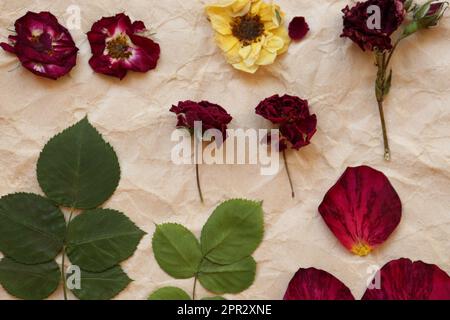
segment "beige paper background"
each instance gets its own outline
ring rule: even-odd
[[[314,267],[327,270],[347,284],[357,299],[362,296],[368,279],[367,268],[402,257],[434,263],[450,273],[450,54],[450,16],[446,15],[439,29],[425,31],[403,42],[393,62],[395,68],[393,90],[385,105],[393,156],[392,163],[383,162],[380,125],[373,90],[375,71],[370,55],[362,52],[348,40],[339,38],[342,26],[340,10],[351,1],[323,0],[278,0],[288,20],[297,15],[305,16],[312,30],[304,41],[293,44],[288,52],[273,65],[251,75],[238,72],[227,65],[212,39],[212,31],[202,9],[206,1],[192,0],[143,0],[53,1],[0,1],[0,40],[5,41],[13,22],[27,11],[51,11],[66,25],[66,8],[73,3],[82,9],[82,30],[71,30],[80,51],[77,66],[70,75],[56,82],[40,78],[17,66],[16,57],[0,52],[0,195],[21,191],[41,193],[36,179],[35,166],[40,150],[51,137],[88,114],[90,120],[114,147],[120,159],[122,176],[118,190],[105,206],[123,211],[147,233],[133,257],[122,265],[134,281],[117,299],[143,299],[160,286],[177,285],[191,292],[192,280],[176,281],[160,270],[152,254],[151,241],[155,223],[174,222],[182,223],[199,235],[201,228],[216,205],[229,198],[238,197],[264,200],[266,230],[264,242],[255,254],[258,265],[256,282],[248,291],[228,298],[257,299],[281,299],[289,281],[299,267]],[[206,204],[200,205],[195,187],[194,167],[172,165],[170,135],[177,121],[168,110],[172,104],[185,99],[207,99],[225,106],[234,117],[231,128],[265,127],[269,124],[254,114],[254,108],[260,100],[275,93],[290,93],[309,99],[312,110],[319,118],[318,132],[310,146],[298,152],[288,153],[298,198],[292,201],[284,168],[277,176],[260,177],[258,166],[202,166],[201,172]],[[385,172],[399,193],[404,205],[402,224],[384,245],[366,259],[353,256],[345,250],[327,228],[316,209],[323,197],[347,166],[369,165]],[[88,64],[90,49],[85,35],[94,21],[122,11],[157,31],[154,37],[162,46],[162,56],[157,69],[146,74],[130,74],[122,81],[94,74]],[[13,298],[0,288],[0,299]],[[62,299],[61,287],[51,298]]]

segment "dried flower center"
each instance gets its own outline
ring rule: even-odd
[[[254,15],[248,14],[241,17],[237,17],[232,21],[231,26],[232,30],[232,34],[241,41],[245,45],[249,45],[254,42],[255,42],[263,35],[264,31],[264,26],[259,15]]]
[[[47,34],[42,34],[38,35],[32,35],[30,40],[33,47],[36,51],[41,52],[46,52],[46,53],[51,55],[53,52],[53,48],[52,41],[51,37]]]
[[[112,58],[119,59],[126,59],[130,57],[132,53],[129,50],[128,40],[126,36],[125,35],[121,35],[107,42],[106,47],[108,51],[108,53]]]
[[[355,245],[354,245],[351,251],[355,254],[362,257],[365,256],[366,256],[372,252],[372,248],[368,245],[364,243],[361,242]]]

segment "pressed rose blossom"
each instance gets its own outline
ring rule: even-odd
[[[292,149],[298,150],[310,144],[311,139],[317,131],[317,118],[315,114],[311,115],[310,113],[308,101],[295,96],[287,95],[281,96],[275,95],[262,101],[256,108],[256,113],[275,124],[279,125],[281,134],[279,146],[281,151],[287,149],[290,143]]]
[[[286,150],[290,144],[292,149],[298,150],[310,144],[311,139],[317,131],[317,118],[315,114],[311,115],[310,113],[308,101],[295,96],[287,95],[282,96],[274,95],[260,102],[256,109],[256,114],[260,115],[274,124],[279,125],[280,135],[278,143],[278,148],[283,154],[286,169],[292,191],[292,197],[294,198],[295,194],[291,177],[286,157]]]
[[[413,262],[408,259],[400,259],[387,263],[380,271],[380,277],[381,285],[379,289],[375,288],[374,289],[368,288],[361,300],[450,300],[450,278],[448,274],[435,265],[427,264],[421,261]]]
[[[37,75],[55,80],[69,73],[76,63],[78,49],[75,44],[69,32],[66,28],[59,24],[55,16],[48,12],[42,12],[38,13],[28,12],[22,17],[15,22],[15,30],[17,34],[9,36],[10,44],[6,43],[0,43],[0,46],[6,51],[15,54],[25,68]]]
[[[290,282],[287,290],[284,296],[284,300],[355,300],[349,288],[338,279],[326,271],[320,270],[313,268],[307,269],[300,269]]]
[[[206,7],[206,11],[215,33],[215,38],[218,45],[225,55],[228,62],[235,68],[242,71],[250,73],[254,73],[262,66],[271,64],[276,60],[277,56],[286,52],[289,46],[290,41],[286,27],[284,25],[284,18],[285,14],[281,11],[279,6],[271,3],[266,3],[260,0],[223,0],[217,4],[210,5]]]
[[[378,171],[366,166],[354,168],[348,168],[336,184],[329,190],[319,208],[319,212],[330,229],[343,245],[354,254],[361,256],[366,256],[375,248],[385,242],[399,224],[402,216],[402,206],[400,198],[385,175]]]
[[[135,21],[133,24],[127,15],[120,13],[113,17],[105,17],[93,24],[91,31],[87,33],[93,55],[89,62],[94,71],[103,74],[123,79],[129,70],[143,73],[156,68],[160,55],[160,46],[152,40],[144,36],[146,28],[142,21]]]
[[[304,38],[310,29],[304,17],[296,17],[290,22],[289,27],[289,35],[292,40],[300,40]]]
[[[173,105],[170,111],[176,114],[178,119],[177,127],[183,127],[191,131],[194,130],[195,121],[201,121],[203,133],[210,129],[215,129],[220,130],[225,141],[226,135],[227,125],[232,121],[232,117],[227,112],[224,108],[216,104],[211,103],[207,101],[196,102],[190,101],[182,101],[184,102],[179,102],[177,106]]]
[[[227,137],[226,130],[227,130],[227,126],[232,120],[231,115],[221,106],[207,101],[195,102],[187,100],[189,101],[185,101],[179,102],[178,105],[173,105],[170,111],[176,114],[178,120],[177,127],[188,129],[195,140],[195,144],[201,143],[202,139],[199,134],[195,132],[195,122],[201,122],[202,128],[202,134],[211,129],[218,129],[222,134],[223,141],[214,141],[220,146]],[[197,187],[200,199],[202,203],[204,202],[199,175],[199,166],[196,160],[196,175]],[[195,159],[198,159],[198,147],[196,147],[196,155]]]
[[[341,36],[350,38],[353,41],[364,51],[368,50],[373,52],[375,59],[375,64],[378,70],[375,85],[375,90],[383,135],[384,151],[384,157],[387,162],[391,159],[391,154],[384,111],[384,100],[390,91],[393,77],[393,72],[390,66],[394,52],[401,41],[420,30],[429,28],[437,25],[448,7],[448,2],[444,2],[428,1],[421,5],[415,4],[413,0],[368,0],[364,2],[358,2],[350,9],[348,5],[342,10],[344,14],[343,19],[344,28]],[[394,42],[392,38],[395,32],[404,24],[402,32],[398,32],[398,36]]]
[[[391,36],[398,28],[402,23],[405,17],[406,11],[404,7],[404,0],[371,0],[364,2],[359,2],[350,9],[348,5],[342,10],[344,14],[344,29],[341,37],[347,37],[354,41],[363,50],[373,51],[376,47],[379,51],[392,49]],[[381,29],[373,28],[369,28],[368,20],[370,16],[367,9],[371,6],[379,6],[381,13]]]

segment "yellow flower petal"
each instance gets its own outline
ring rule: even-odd
[[[226,16],[227,15],[221,15],[217,14],[209,13],[209,18],[211,22],[213,29],[219,33],[223,35],[230,35],[232,34],[231,23],[231,18]]]
[[[220,49],[224,51],[225,53],[229,51],[236,45],[239,43],[239,40],[235,37],[231,35],[225,35],[225,36],[218,33],[217,32],[215,36],[216,40],[216,41]]]
[[[257,61],[256,60],[256,64],[263,66],[264,65],[268,65],[273,64],[278,54],[270,52],[262,48],[261,53]]]
[[[284,46],[278,51],[278,55],[280,55],[286,52],[290,46],[291,40],[289,36],[288,31],[285,27],[280,27],[280,28],[273,30],[272,31],[273,35],[278,37],[282,39],[284,43]]]
[[[248,66],[241,62],[242,63],[233,64],[233,67],[237,69],[245,72],[254,74],[258,69],[259,67],[258,65]]]
[[[273,35],[272,35],[268,37],[264,44],[264,49],[265,49],[270,52],[274,53],[278,53],[284,46],[285,45],[283,39],[277,36]]]

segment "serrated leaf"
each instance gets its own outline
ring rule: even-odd
[[[63,206],[81,209],[90,209],[98,207],[111,197],[118,185],[120,177],[120,170],[117,156],[112,147],[104,141],[102,137],[92,125],[85,118],[78,123],[59,134],[50,140],[44,148],[37,163],[37,177],[42,190],[50,199]]]
[[[66,250],[70,260],[74,264],[85,270],[95,272],[100,272],[110,268],[116,265],[132,256],[145,233],[141,230],[126,216],[122,213],[114,210],[104,209],[98,209],[87,211],[73,219],[68,227],[67,244]]]
[[[27,265],[16,262],[9,258],[5,258],[0,261],[0,283],[8,293],[18,298],[28,300],[40,300],[49,297],[57,288],[60,282],[61,277],[61,273],[58,266],[55,261],[48,262],[43,264]]]
[[[201,244],[203,255],[212,262],[219,264],[230,264],[240,260],[252,254],[260,244],[263,238],[264,229],[263,224],[263,213],[261,203],[242,199],[226,201],[217,207],[203,228],[201,236]]]
[[[47,262],[55,258],[62,249],[66,228],[66,224],[63,212],[50,201],[38,195],[21,193],[4,196],[0,200],[0,251],[17,261],[26,264],[35,264]]]
[[[126,288],[132,281],[122,269],[120,266],[116,266],[103,272],[97,273],[81,270],[81,288],[72,290],[75,296],[81,300],[108,300],[113,298]]]
[[[231,293],[235,294],[244,291],[252,285],[255,279],[256,269],[256,263],[252,257],[248,257],[231,265],[221,265],[215,264],[205,259],[200,267],[200,271],[198,275],[198,279],[204,288],[214,293],[219,294]]]
[[[202,257],[200,245],[194,234],[184,227],[177,224],[164,224],[162,225],[158,225],[154,234],[152,242],[153,250],[156,259],[161,268],[169,275],[177,279],[186,279],[194,277],[198,270]]]
[[[149,296],[148,300],[171,300],[178,301],[187,300],[191,300],[190,296],[183,290],[179,288],[175,287],[165,287],[157,290]]]
[[[221,301],[228,300],[223,297],[219,296],[214,296],[216,297],[206,297],[200,300],[209,301]]]

